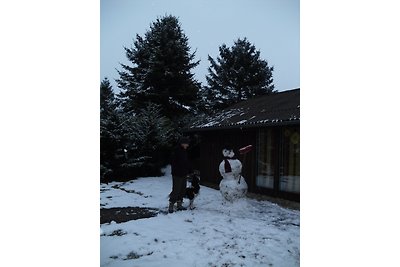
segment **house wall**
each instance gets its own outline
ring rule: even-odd
[[[218,169],[219,165],[223,159],[222,150],[227,144],[233,148],[237,158],[243,163],[242,174],[248,184],[249,192],[259,193],[292,200],[299,201],[299,193],[295,192],[289,192],[280,190],[282,183],[281,176],[284,176],[284,170],[288,164],[286,139],[287,129],[294,129],[299,132],[299,125],[293,126],[278,126],[259,128],[236,129],[222,130],[212,130],[199,132],[196,136],[197,146],[193,149],[197,151],[198,158],[193,158],[194,167],[200,171],[203,184],[218,186],[222,178]],[[260,153],[265,153],[266,149],[261,149],[260,144],[260,138],[265,138],[265,132],[267,129],[272,137],[272,143],[268,143],[268,147],[272,144],[273,148],[270,152],[273,158],[273,180],[274,186],[271,188],[266,188],[262,186],[258,186],[256,181],[257,177],[261,171],[261,159],[265,160],[265,155],[260,155]],[[238,149],[248,145],[253,145],[253,150],[245,155],[239,155]],[[297,156],[296,160],[299,160],[299,152]],[[260,132],[264,131],[264,135]],[[289,160],[293,161],[293,157]]]
[[[256,153],[255,148],[244,156],[239,154],[238,149],[245,146],[250,145],[256,146],[256,129],[248,130],[234,129],[236,130],[218,130],[203,132],[199,134],[200,158],[194,161],[195,168],[199,169],[201,173],[201,178],[203,182],[211,183],[215,185],[218,185],[222,178],[218,169],[219,165],[223,159],[222,150],[226,145],[230,145],[234,149],[235,155],[242,163],[242,174],[249,186],[253,183],[251,177],[254,177],[255,173],[254,162]]]

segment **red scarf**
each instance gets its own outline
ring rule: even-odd
[[[225,163],[225,167],[224,165],[225,169],[225,173],[228,173],[232,171],[231,166],[228,160],[226,158],[224,159]]]

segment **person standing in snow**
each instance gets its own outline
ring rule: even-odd
[[[183,137],[179,139],[178,145],[175,150],[171,162],[171,172],[173,181],[172,188],[172,192],[170,193],[169,206],[169,210],[168,208],[169,213],[173,213],[175,203],[177,203],[177,210],[187,210],[182,206],[183,198],[185,194],[186,186],[186,179],[187,175],[191,173],[192,169],[191,164],[188,158],[187,151],[190,141],[188,137]]]

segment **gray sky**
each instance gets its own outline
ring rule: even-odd
[[[100,37],[101,41],[100,52],[101,56],[100,60],[101,80],[107,77],[110,81],[115,91],[119,91],[114,80],[120,77],[115,69],[121,70],[119,63],[128,63],[123,47],[132,47],[137,34],[143,37],[144,33],[149,30],[152,22],[165,15],[173,15],[177,17],[185,34],[189,39],[189,44],[192,53],[197,50],[195,60],[201,60],[199,65],[193,71],[198,81],[206,85],[207,68],[209,67],[208,54],[215,59],[219,56],[218,48],[224,43],[230,48],[235,40],[246,37],[261,53],[261,58],[268,61],[269,66],[274,66],[273,74],[275,89],[282,91],[300,87],[300,9],[299,0],[163,0],[101,0],[100,6],[101,10]]]

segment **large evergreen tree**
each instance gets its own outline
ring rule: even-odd
[[[116,107],[115,98],[112,87],[107,77],[105,78],[104,78],[100,85],[100,112],[101,118],[107,118],[114,111]]]
[[[109,81],[106,77],[101,83],[100,88],[100,157],[101,175],[103,178],[106,173],[111,171],[117,167],[119,163],[118,160],[118,151],[121,146],[120,142],[121,138],[119,127],[120,122],[114,95],[112,87]]]
[[[195,56],[195,52],[191,53],[188,43],[188,39],[182,30],[178,19],[171,15],[158,19],[150,26],[150,30],[145,33],[144,37],[137,35],[132,48],[125,48],[127,58],[133,65],[120,64],[123,70],[119,71],[120,78],[117,80],[118,86],[121,90],[119,97],[121,101],[121,105],[124,111],[138,111],[142,109],[150,103],[158,104],[161,108],[161,112],[175,123],[184,115],[192,112],[196,105],[200,83],[194,79],[194,74],[190,71],[199,64],[199,61],[194,61]]]
[[[137,112],[131,111],[123,111],[117,106],[112,88],[107,78],[101,82],[100,89],[100,172],[102,181],[121,180],[128,180],[139,176],[160,175],[161,166],[162,167],[169,163],[169,154],[173,141],[176,137],[170,120],[161,114],[160,106],[152,103]]]
[[[211,65],[208,69],[209,73],[206,77],[208,85],[202,93],[203,97],[207,99],[211,104],[212,108],[217,109],[221,109],[238,102],[256,96],[274,92],[274,88],[272,76],[273,67],[269,67],[267,61],[260,58],[260,51],[255,48],[246,38],[242,39],[239,38],[230,49],[224,44],[219,47],[219,57],[215,61],[211,56],[207,57]]]
[[[161,174],[160,169],[169,163],[169,154],[174,136],[174,132],[170,120],[160,113],[160,106],[151,103],[136,114],[132,111],[120,113],[120,119],[121,123],[120,127],[122,135],[121,143],[122,153],[118,153],[120,156],[122,154],[124,157],[119,166],[120,171],[118,175],[123,175],[131,179],[140,176],[152,176]]]

